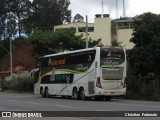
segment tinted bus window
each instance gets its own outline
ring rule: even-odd
[[[106,58],[104,59],[124,59],[125,58],[124,51],[123,49],[119,49],[113,48],[115,49],[111,49],[107,48],[109,49],[105,48],[102,48],[101,51],[100,58],[102,59]]]

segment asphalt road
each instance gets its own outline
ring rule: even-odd
[[[75,120],[79,120],[83,119],[84,120],[88,119],[95,120],[105,120],[109,118],[109,119],[109,120],[116,119],[120,119],[121,117],[114,117],[119,113],[123,112],[121,111],[125,111],[128,113],[133,113],[136,111],[148,111],[152,113],[152,111],[159,113],[160,111],[160,102],[144,101],[123,100],[117,99],[113,99],[110,101],[103,101],[87,100],[87,101],[68,99],[63,99],[58,97],[46,98],[42,98],[38,95],[28,94],[4,93],[0,93],[0,111],[52,111],[52,115],[54,110],[55,111],[61,111],[60,114],[64,113],[65,111],[90,111],[94,111],[93,113],[95,114],[99,112],[99,113],[103,111],[110,112],[114,115],[110,117],[91,117],[82,116],[83,118],[67,117],[67,119],[64,115],[66,120],[70,120],[74,119]],[[147,120],[145,119],[151,120],[151,118],[147,117],[139,117],[142,119]],[[160,118],[156,117],[152,117],[153,120],[157,120]],[[55,120],[65,119],[61,117],[59,117]],[[137,117],[130,117],[134,120],[137,120]],[[126,120],[123,117],[122,118],[122,120]],[[80,114],[84,114],[85,113],[81,112]],[[45,118],[46,120],[51,118]],[[125,118],[128,119],[128,117]],[[0,120],[2,119],[1,117]]]

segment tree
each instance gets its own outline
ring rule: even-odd
[[[29,38],[30,43],[34,46],[32,52],[33,55],[36,59],[40,57],[41,56],[48,54],[51,54],[64,51],[67,50],[76,50],[85,48],[86,44],[85,46],[86,42],[85,39],[82,39],[83,36],[82,35],[78,36],[75,35],[75,33],[74,29],[70,28],[72,29],[65,29],[54,31],[49,31],[35,30],[31,36]],[[100,40],[97,41],[89,39],[89,47],[93,47],[99,44]]]
[[[1,0],[0,3],[1,4],[0,7],[1,10],[0,15],[0,24],[1,32],[0,30],[1,38],[1,39],[6,40],[4,39],[10,38],[10,39],[17,35],[18,32],[19,38],[24,30],[23,24],[23,20],[26,18],[27,18],[30,11],[31,3],[29,0],[3,0],[3,1]]]
[[[23,20],[26,18],[28,18],[31,8],[31,4],[30,0],[11,0],[10,3],[10,11],[14,16],[14,18],[16,22],[17,30],[19,36],[20,38],[23,31],[24,31],[23,28],[24,28],[23,25]]]
[[[54,32],[53,30],[51,31],[35,30],[31,36],[30,35],[29,39],[31,43],[34,47],[32,52],[34,57],[37,58],[43,55],[54,53],[56,53],[64,50],[77,49],[75,48],[79,49],[83,47],[81,44],[85,40],[81,39],[83,37],[81,36],[75,36],[74,33],[73,29],[70,29],[66,30],[58,30]]]
[[[112,40],[111,43],[112,46],[116,47],[120,47],[122,43],[123,42],[117,42],[117,40]]]
[[[16,38],[13,42],[13,50],[12,54],[13,62],[13,72],[17,72],[16,68],[17,66],[21,66],[21,70],[22,70],[22,66],[23,66],[23,70],[28,70],[28,71],[33,69],[35,66],[35,61],[33,57],[32,57],[30,52],[32,48],[32,45],[28,44],[27,40],[25,40],[27,39],[22,37],[20,38]],[[0,55],[3,57],[0,57],[0,71],[10,71],[10,61],[9,50],[10,52],[9,48],[9,44],[10,40],[3,40],[0,44],[1,44],[5,47],[6,51],[1,51],[1,46],[0,49]]]
[[[64,23],[68,22],[69,24],[71,21],[71,10],[68,9],[68,8],[70,4],[70,0],[58,0],[59,8],[60,9],[61,21]]]
[[[139,18],[137,19],[139,20],[135,20],[135,26],[134,30],[133,37],[131,40],[135,45],[135,47],[131,50],[128,51],[128,60],[129,64],[133,71],[134,75],[139,76],[139,78],[143,84],[148,85],[146,84],[154,83],[154,86],[156,91],[159,90],[160,72],[159,70],[160,66],[159,62],[160,60],[160,49],[159,51],[160,45],[160,30],[159,32],[160,24],[160,15],[158,15],[151,13],[145,13],[139,16],[136,16],[136,19]]]
[[[2,40],[6,39],[7,32],[6,34],[7,25],[6,24],[8,23],[6,23],[8,8],[8,6],[6,6],[10,3],[6,0],[1,0],[0,3],[0,39]]]
[[[145,13],[137,17],[140,19],[135,21],[135,26],[133,36],[134,36],[131,40],[135,45],[135,46],[130,52],[131,55],[130,56],[129,60],[132,62],[129,62],[135,65],[133,66],[137,68],[137,70],[136,71],[142,75],[146,75],[147,73],[152,71],[153,73],[153,67],[151,67],[155,65],[152,64],[152,66],[151,63],[155,57],[155,56],[157,57],[159,56],[159,52],[153,52],[157,49],[156,48],[160,47],[158,43],[159,43],[158,41],[160,33],[159,29],[160,25],[160,15],[158,15],[150,13]]]
[[[69,22],[71,17],[71,10],[68,10],[69,4],[70,6],[70,1],[68,0],[33,0],[32,5],[32,12],[28,18],[24,20],[25,24],[26,31],[27,33],[31,33],[33,30],[33,29],[37,28],[43,30],[52,30],[56,24],[57,25],[67,22]]]
[[[24,34],[30,35],[33,31],[33,29],[37,28],[43,30],[52,30],[54,26],[60,24],[68,22],[70,22],[71,18],[71,10],[68,9],[68,8],[70,4],[70,0],[33,0],[33,2],[30,1],[32,0],[1,0],[0,3],[0,39],[4,40],[8,38],[10,39],[17,37],[17,36],[20,37]]]
[[[158,34],[159,34],[159,29],[157,28],[160,28],[159,21],[160,17],[159,19],[160,15],[158,15],[151,13],[145,13],[141,15],[140,15],[135,18],[135,25],[134,30],[135,32],[133,34],[134,37],[131,39],[131,43],[132,41],[136,46],[137,47],[143,46],[142,47],[151,43],[153,39],[154,36]]]
[[[84,22],[84,17],[79,14],[76,14],[74,18],[73,17],[73,22]]]
[[[7,40],[0,41],[0,54],[1,58],[0,56],[0,61],[3,60],[4,57],[9,54],[10,48],[9,47],[9,43],[10,43],[9,39]]]

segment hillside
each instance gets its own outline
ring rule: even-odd
[[[29,71],[33,69],[35,65],[36,61],[31,55],[31,52],[30,52],[32,48],[32,45],[27,44],[26,41],[22,40],[24,41],[18,41],[16,44],[14,41],[13,49],[14,47],[13,52],[13,72],[24,71]],[[8,55],[7,54],[6,58],[3,59],[0,64],[1,72],[5,72],[10,71],[10,56]]]

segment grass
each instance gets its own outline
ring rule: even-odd
[[[29,92],[21,91],[9,90],[0,90],[0,94],[3,93],[25,93],[23,94],[28,93],[32,94],[34,92]]]

